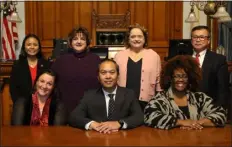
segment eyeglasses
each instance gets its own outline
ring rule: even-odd
[[[192,40],[195,40],[200,39],[198,40],[203,41],[209,38],[209,36],[191,36],[192,38]]]
[[[173,75],[173,77],[175,80],[179,80],[182,79],[186,81],[188,78],[189,77],[185,74],[180,75],[182,74],[176,74],[178,75]]]

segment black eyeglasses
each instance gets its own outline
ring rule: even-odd
[[[189,77],[185,74],[176,74],[178,75],[173,75],[173,78],[176,80],[181,80],[179,79],[187,80],[188,78]]]
[[[199,36],[193,35],[195,36],[191,36],[192,40],[195,40],[200,39],[198,40],[203,41],[209,38],[209,36],[202,36],[204,35]]]

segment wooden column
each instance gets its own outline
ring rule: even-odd
[[[12,67],[13,62],[11,61],[1,62],[0,60],[0,83],[1,87],[0,94],[0,102],[1,108],[0,112],[1,118],[1,125],[10,125],[11,120],[11,116],[13,104],[11,98],[9,90],[9,83],[10,75]]]

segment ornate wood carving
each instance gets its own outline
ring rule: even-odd
[[[96,10],[93,10],[92,14],[92,18],[95,24],[96,29],[123,29],[127,28],[130,24],[130,16],[131,14],[129,10],[128,9],[126,13],[124,14],[126,15],[120,14],[97,14]]]
[[[1,75],[0,73],[0,79],[9,78],[10,76],[11,71],[12,69],[13,61],[8,61],[4,62],[0,61],[0,71]]]
[[[127,29],[131,23],[130,24],[131,13],[128,9],[125,14],[98,14],[95,9],[93,9],[92,14],[92,30],[93,40],[93,44],[99,46],[122,46],[124,41],[124,35]]]

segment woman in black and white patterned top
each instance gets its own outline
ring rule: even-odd
[[[201,92],[197,92],[197,88],[201,77],[201,72],[197,62],[190,56],[183,55],[179,55],[172,59],[167,62],[163,69],[161,73],[161,86],[165,91],[160,92],[150,100],[144,111],[145,113],[145,125],[156,128],[165,129],[170,129],[175,127],[179,127],[182,129],[203,129],[203,127],[214,127],[212,126],[221,127],[225,125],[226,119],[225,110],[220,106],[215,105],[212,98]]]

